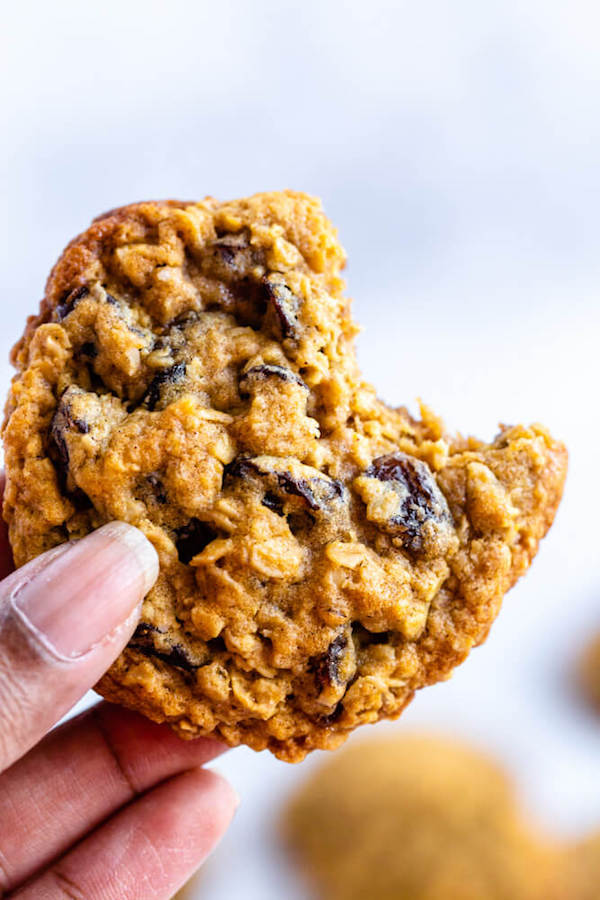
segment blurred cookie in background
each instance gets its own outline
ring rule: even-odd
[[[578,661],[577,674],[580,687],[588,701],[600,712],[600,631],[595,636],[584,648]],[[598,897],[600,897],[600,888],[598,892]]]
[[[596,832],[571,848],[567,855],[567,869],[569,890],[567,894],[567,900],[600,900],[600,832]]]
[[[513,787],[499,766],[480,752],[454,740],[421,736],[392,736],[351,745],[321,765],[303,785],[285,810],[284,825],[286,841],[304,873],[312,880],[317,896],[329,900],[494,900],[552,900],[563,896],[561,856],[547,837],[528,825],[517,804]]]

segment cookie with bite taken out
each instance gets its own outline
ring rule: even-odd
[[[114,519],[128,521],[145,533],[160,555],[160,578],[145,600],[141,622],[127,648],[97,686],[102,695],[169,724],[183,737],[210,735],[294,761],[316,748],[335,748],[356,726],[398,716],[418,689],[444,678],[485,638],[507,590],[528,567],[557,510],[566,471],[566,450],[540,425],[503,428],[491,444],[451,435],[431,411],[423,407],[420,419],[383,403],[359,373],[353,346],[356,329],[340,275],[345,255],[317,199],[287,190],[231,201],[135,203],[104,215],[66,248],[50,275],[39,313],[31,318],[12,356],[17,371],[8,400],[3,434],[7,477],[4,512],[17,565]]]

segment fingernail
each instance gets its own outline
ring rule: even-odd
[[[61,657],[73,659],[84,655],[127,622],[155,582],[158,572],[158,557],[153,547],[141,531],[123,522],[111,522],[79,541],[66,545],[62,552],[54,552],[45,566],[43,556],[14,573],[17,583],[11,592],[12,606],[24,626],[49,649]]]

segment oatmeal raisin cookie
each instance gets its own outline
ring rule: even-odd
[[[159,552],[161,571],[133,639],[97,687],[104,696],[171,724],[181,736],[212,735],[297,761],[314,748],[334,748],[358,725],[398,716],[418,688],[445,678],[486,636],[506,592],[528,566],[553,519],[562,492],[567,452],[541,425],[504,427],[491,444],[450,434],[427,407],[419,418],[385,405],[361,376],[352,347],[356,331],[340,275],[345,255],[318,201],[290,190],[226,203],[146,202],[106,213],[67,247],[51,273],[39,313],[31,317],[12,357],[17,370],[7,404],[4,434],[7,480],[4,509],[17,566],[65,540],[79,538],[111,519],[139,526]]]

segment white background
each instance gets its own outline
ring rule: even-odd
[[[42,294],[45,275],[66,242],[102,210],[134,200],[165,197],[198,198],[208,193],[224,199],[260,190],[291,187],[321,195],[349,253],[348,284],[364,332],[359,341],[361,364],[384,398],[398,404],[422,396],[456,428],[491,438],[498,422],[541,420],[568,442],[572,461],[565,499],[556,524],[528,577],[510,594],[491,636],[449,683],[428,689],[420,695],[393,729],[432,728],[460,733],[491,749],[511,768],[532,810],[559,833],[576,833],[600,821],[600,725],[579,701],[570,681],[574,657],[587,635],[600,626],[599,519],[599,346],[600,66],[598,5],[580,0],[498,0],[326,2],[181,2],[22,2],[4,6],[0,70],[2,98],[0,266],[2,315],[0,379],[4,390],[10,376],[7,353]],[[202,894],[215,900],[303,898],[306,889],[294,884],[276,842],[275,818],[285,796],[318,759],[293,767],[239,748],[218,763],[243,796],[236,822],[206,872]]]

